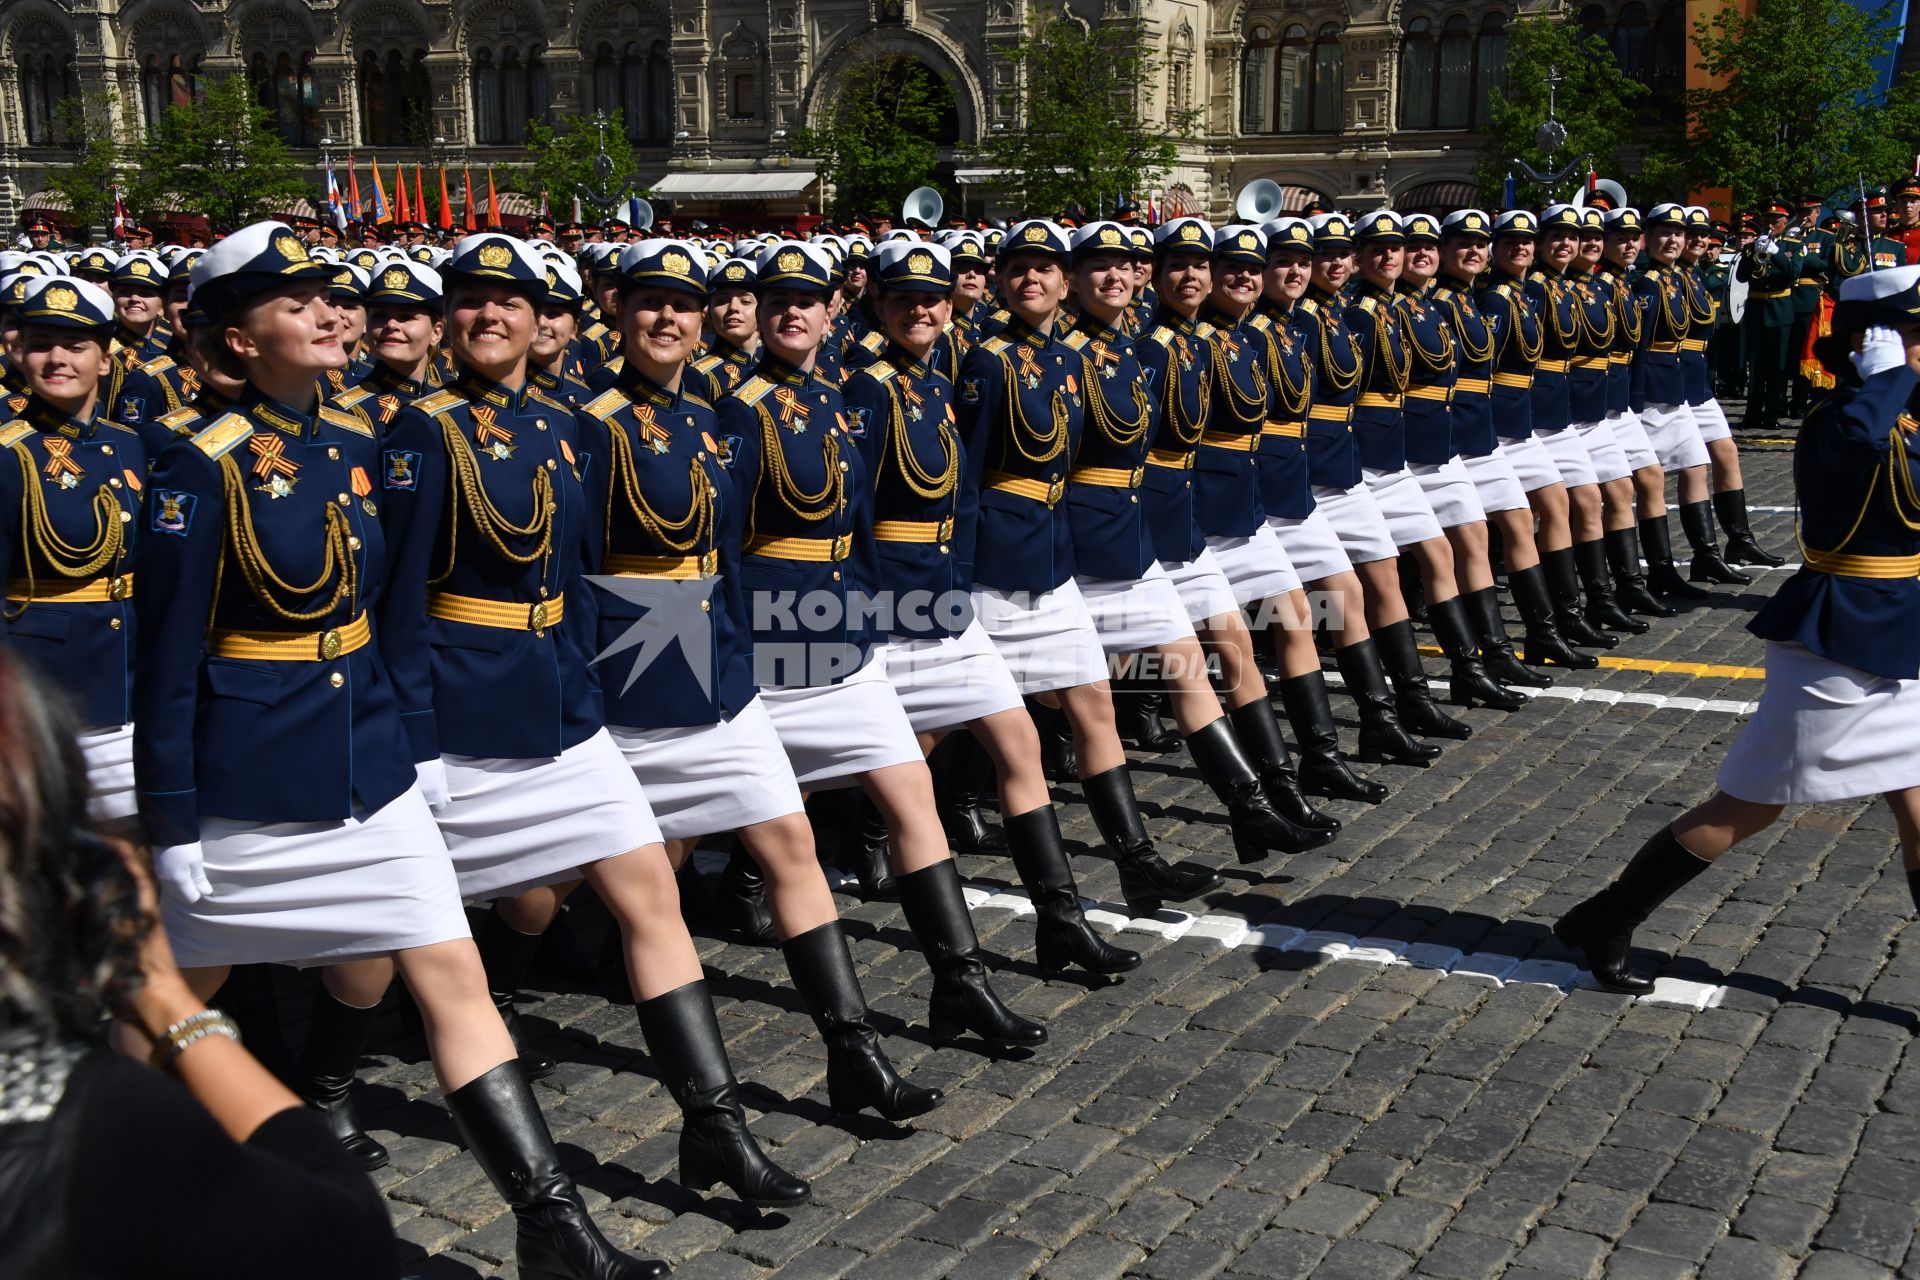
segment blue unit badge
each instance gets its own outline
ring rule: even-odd
[[[121,403],[120,420],[124,425],[138,425],[145,420],[145,401],[143,397],[124,397]]]
[[[849,406],[847,412],[847,433],[856,438],[865,436],[871,412],[869,408]]]
[[[977,377],[970,377],[962,380],[960,395],[960,402],[971,405],[978,405],[981,401],[981,379]]]
[[[155,533],[186,537],[197,501],[196,495],[181,491],[155,489],[149,502],[151,530]]]
[[[385,452],[385,465],[383,475],[383,485],[384,489],[410,491],[416,489],[418,481],[418,468],[421,457],[419,451],[389,450]]]

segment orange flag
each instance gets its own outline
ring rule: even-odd
[[[473,187],[471,176],[470,166],[463,166],[464,199],[463,210],[463,219],[470,230],[478,229],[478,211],[475,206]]]
[[[438,224],[442,230],[449,230],[453,225],[453,217],[449,197],[445,167],[440,168],[440,192]]]
[[[500,209],[490,165],[487,171],[487,215],[489,228],[497,230],[501,227]]]
[[[429,215],[422,179],[421,167],[416,163],[415,184],[415,220],[425,223]]]
[[[413,220],[409,195],[405,181],[403,167],[396,165],[396,179],[395,220],[401,224]]]

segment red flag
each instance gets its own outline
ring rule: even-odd
[[[412,221],[409,196],[404,179],[403,167],[396,165],[396,193],[394,205],[395,211],[395,220],[400,223]]]
[[[423,186],[421,167],[416,163],[415,186],[415,220],[425,223],[428,218],[429,214]]]
[[[488,226],[492,229],[499,229],[501,225],[499,206],[492,173],[489,165],[487,173],[487,208]]]
[[[445,167],[440,168],[440,192],[438,224],[442,230],[449,230],[453,225],[453,217],[449,197]]]
[[[478,229],[478,212],[475,205],[470,166],[463,166],[464,197],[463,214],[466,224],[470,230]]]
[[[353,154],[348,155],[350,220],[358,221],[362,219],[362,207]]]

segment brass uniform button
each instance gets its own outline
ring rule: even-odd
[[[330,685],[335,688],[339,688],[343,686],[344,682],[344,675],[337,671],[330,674],[329,679]]]
[[[338,448],[330,445],[327,452],[330,460],[338,460],[341,456]]]
[[[122,628],[122,620],[118,617],[113,617],[109,619],[109,628],[117,631]]]
[[[108,482],[110,487],[118,489],[123,486],[120,479],[116,477],[111,477]]]
[[[351,495],[345,492],[342,492],[337,495],[337,500],[341,506],[349,506],[351,503]]]
[[[703,599],[701,602],[701,607],[702,611],[711,611],[711,601]]]
[[[832,573],[832,580],[836,582],[842,580],[842,576],[841,571],[835,569]]]
[[[554,458],[548,457],[544,463],[549,471],[557,470],[558,463]],[[551,503],[549,509],[552,510]]]
[[[122,523],[129,523],[132,519],[132,513],[124,510],[119,513],[119,517]]]
[[[361,540],[358,536],[350,535],[348,540],[350,549],[357,550],[362,546]]]
[[[536,426],[538,430],[545,431],[548,429],[548,424],[545,418],[536,419]]]
[[[103,455],[112,456],[114,452],[113,446],[110,444],[102,444],[102,449]]]

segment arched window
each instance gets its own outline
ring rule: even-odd
[[[523,54],[519,47],[481,48],[473,51],[471,67],[474,142],[484,145],[518,145],[525,142],[529,120],[547,121],[550,115],[550,95],[543,45],[535,44]]]
[[[1274,132],[1274,103],[1272,82],[1275,41],[1273,31],[1264,24],[1255,24],[1249,29],[1242,55],[1242,132],[1249,134],[1261,134]]]
[[[525,73],[526,83],[527,119],[549,124],[552,116],[550,80],[548,66],[545,60],[546,46],[537,44],[530,49],[527,57]],[[524,123],[521,131],[524,138]]]
[[[361,53],[358,78],[363,144],[394,146],[420,146],[431,136],[430,96],[431,88],[425,64],[426,51],[422,46],[407,50],[392,47]]]
[[[1438,43],[1438,72],[1436,78],[1436,102],[1435,123],[1439,128],[1458,129],[1468,127],[1473,99],[1474,45],[1465,16],[1457,14],[1447,19]]]
[[[78,106],[79,90],[70,50],[54,29],[44,24],[39,28],[17,39],[16,47],[27,144],[35,146],[64,145],[76,140],[68,136],[62,104],[71,102]]]
[[[313,65],[314,50],[306,50],[296,53],[283,50],[271,56],[265,51],[256,51],[249,62],[248,75],[258,104],[272,114],[275,131],[291,146],[317,146],[320,135]]]
[[[142,69],[142,95],[149,127],[156,126],[170,106],[189,106],[200,97],[199,71],[201,55],[164,54],[154,53],[146,55]]]
[[[1650,85],[1653,90],[1653,106],[1657,109],[1674,107],[1680,103],[1685,85],[1686,40],[1684,4],[1677,0],[1669,0],[1660,10],[1653,24],[1649,45]]]
[[[1635,80],[1647,82],[1650,72],[1647,53],[1649,21],[1646,5],[1632,2],[1622,8],[1613,33],[1613,46],[1616,59],[1624,73]]]
[[[1304,27],[1295,25],[1286,29],[1279,48],[1278,71],[1275,82],[1275,128],[1280,133],[1311,132],[1310,112],[1312,77],[1312,49]]]
[[[1404,129],[1422,129],[1434,126],[1434,98],[1438,51],[1428,18],[1420,17],[1408,22],[1403,38],[1400,55],[1399,95],[1400,99],[1400,127]]]
[[[1478,40],[1474,100],[1474,123],[1483,127],[1491,122],[1492,99],[1505,89],[1508,40],[1505,16],[1500,14],[1491,14],[1484,18]]]
[[[478,143],[487,144],[498,142],[501,135],[502,108],[499,69],[495,66],[491,50],[481,49],[473,55],[470,77],[471,81],[474,140]]]
[[[1604,6],[1597,4],[1587,4],[1580,12],[1579,23],[1583,37],[1598,36],[1605,40],[1608,35],[1608,21]]]
[[[598,110],[610,110],[619,108],[621,104],[620,78],[621,66],[610,43],[602,42],[596,49],[592,66],[592,104]]]
[[[655,42],[649,52],[647,62],[647,77],[648,87],[646,140],[664,144],[671,139],[673,128],[673,106],[674,94],[673,73],[664,42]]]
[[[497,140],[508,143],[517,143],[524,140],[528,108],[525,69],[520,60],[518,50],[507,49],[503,51],[500,72],[501,101],[500,130]]]
[[[1336,132],[1341,129],[1344,116],[1344,59],[1339,27],[1331,22],[1321,27],[1313,48],[1314,58],[1311,129],[1316,132]]]

